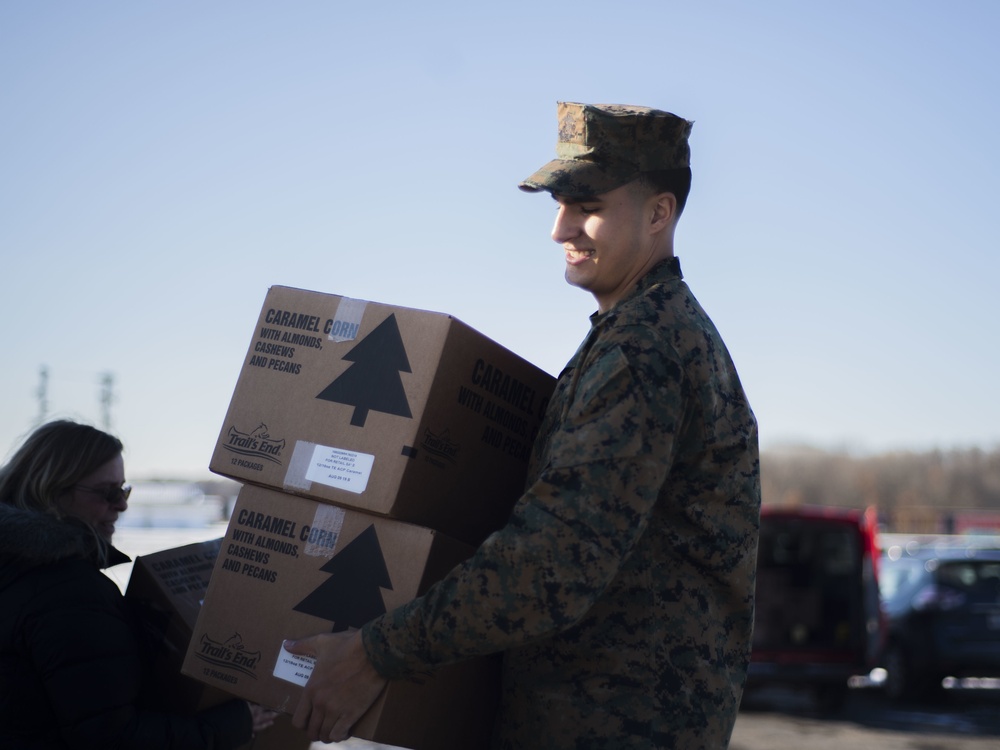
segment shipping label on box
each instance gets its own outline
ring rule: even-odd
[[[212,471],[244,481],[441,530],[455,538],[476,544],[504,523],[514,502],[523,491],[531,447],[554,384],[554,378],[451,316],[278,286],[267,293],[210,465]]]
[[[292,714],[311,671],[311,662],[283,651],[284,640],[358,628],[370,620],[413,599],[474,551],[470,546],[426,528],[248,484],[241,489],[183,665],[183,673],[244,698]],[[354,729],[355,736],[408,748],[485,746],[496,707],[500,668],[496,659],[477,659],[440,669],[415,681],[391,681],[380,698]]]

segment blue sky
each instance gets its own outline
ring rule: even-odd
[[[792,443],[865,451],[997,446],[1000,441],[997,335],[1000,226],[1000,52],[1000,4],[988,1],[942,2],[545,2],[109,2],[0,3],[0,248],[3,271],[0,454],[10,451],[38,418],[39,368],[49,369],[47,414],[101,422],[99,376],[114,372],[113,428],[127,444],[126,465],[132,478],[208,476],[207,465],[268,286],[286,285],[452,314],[554,374],[584,335],[594,300],[562,280],[562,252],[548,236],[556,204],[515,185],[553,155],[557,100],[639,104],[668,109],[695,121],[692,137],[694,188],[676,239],[685,277],[726,338],[757,415],[764,449]]]

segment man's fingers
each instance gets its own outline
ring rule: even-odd
[[[342,714],[334,726],[330,736],[329,742],[342,742],[351,737],[351,730],[356,722],[358,717],[354,717],[354,719],[348,719],[348,714]]]
[[[341,716],[338,712],[337,714],[328,714],[323,722],[321,726],[320,734],[315,738],[325,742],[338,742],[346,738],[346,734],[337,734],[337,729],[341,722]]]
[[[295,655],[316,657],[316,663],[303,691],[293,717],[293,724],[306,732],[309,739],[326,742],[341,741],[349,736],[353,725],[377,698],[386,682],[374,669],[367,657],[359,631],[348,633],[328,633],[285,643],[285,650]]]
[[[316,649],[319,636],[313,636],[311,637],[295,640],[284,640],[283,647],[290,653],[302,656],[311,656],[315,657],[317,653]]]
[[[307,730],[311,713],[311,701],[304,692],[301,696],[295,712],[292,718],[292,722],[295,727],[301,730]]]

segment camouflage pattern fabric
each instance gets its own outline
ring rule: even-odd
[[[569,198],[578,199],[602,194],[630,182],[642,173],[690,168],[690,148],[688,142],[693,123],[672,113],[650,108],[627,105],[599,105],[559,102],[557,106],[558,130],[556,157],[521,183],[518,187],[530,193],[545,190]]]
[[[369,655],[380,674],[397,678],[473,655],[505,651],[503,701],[493,747],[506,749],[725,748],[735,722],[750,655],[760,493],[756,422],[723,341],[681,277],[679,262],[673,257],[657,265],[619,305],[593,318],[591,331],[561,375],[534,449],[529,486],[505,527],[488,538],[474,556],[416,600],[364,626],[363,637]]]

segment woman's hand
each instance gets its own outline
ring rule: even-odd
[[[247,704],[251,712],[253,731],[254,735],[272,726],[279,712],[271,710],[257,704],[248,702]]]

